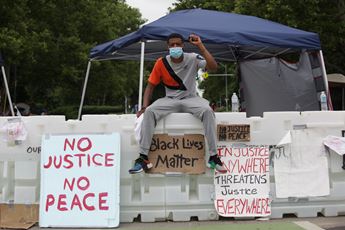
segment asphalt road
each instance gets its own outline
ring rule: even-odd
[[[119,229],[138,230],[175,230],[248,230],[345,230],[345,216],[339,216],[337,217],[327,217],[305,218],[287,218],[268,220],[230,220],[208,221],[173,222],[165,222],[143,223],[139,222],[129,223],[120,223]],[[37,225],[29,229],[36,230],[40,229]],[[56,228],[49,228],[49,230],[53,230]],[[68,230],[65,227],[64,230]],[[74,230],[78,230],[75,227]]]

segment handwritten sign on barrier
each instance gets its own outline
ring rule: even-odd
[[[120,135],[116,133],[111,134],[89,135],[44,135],[42,139],[41,172],[40,222],[40,227],[115,227],[119,225],[119,192],[120,170]]]
[[[221,158],[228,173],[222,174],[215,173],[214,178],[216,197],[214,203],[218,214],[225,217],[242,217],[269,216],[271,212],[269,197],[270,184],[269,179],[269,146],[263,146],[231,147],[231,144],[218,146],[218,154]]]
[[[234,124],[228,125],[218,124],[217,127],[217,133],[218,141],[231,141],[229,142],[238,141],[250,141],[250,125],[244,124]]]
[[[177,136],[171,136],[167,134],[154,134],[148,157],[153,166],[147,173],[179,173],[196,174],[200,174],[205,172],[205,147],[204,136],[200,134],[188,134]]]

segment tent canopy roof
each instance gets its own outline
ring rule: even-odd
[[[135,60],[139,60],[141,47],[140,41],[146,41],[145,48],[145,60],[153,60],[167,53],[166,38],[172,33],[178,33],[182,35],[186,41],[192,32],[200,36],[204,44],[217,60],[222,61],[234,61],[238,60],[263,58],[272,56],[276,56],[282,53],[295,52],[302,49],[311,50],[320,50],[321,48],[318,34],[300,30],[267,20],[256,17],[223,12],[199,9],[192,9],[173,12],[151,23],[145,25],[135,32],[129,34],[114,40],[101,44],[91,49],[90,56],[91,60],[107,60],[112,59]],[[186,42],[185,45],[185,51],[190,52],[198,52],[195,47]]]

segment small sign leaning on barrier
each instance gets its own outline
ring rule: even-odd
[[[250,141],[250,125],[248,124],[236,124],[228,125],[218,124],[217,127],[217,135],[218,141],[231,141],[229,142],[238,141]]]
[[[205,172],[205,147],[204,136],[200,134],[189,134],[178,136],[171,136],[167,134],[155,134],[153,137],[151,146],[150,151],[148,157],[153,166],[148,172],[151,173],[179,173],[196,174],[200,174]]]

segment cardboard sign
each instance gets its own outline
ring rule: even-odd
[[[45,135],[42,139],[41,170],[40,217],[40,227],[115,227],[119,225],[119,205],[120,159],[120,136],[117,132],[112,134],[86,135]]]
[[[170,136],[166,134],[155,134],[153,137],[151,146],[149,154],[149,161],[153,164],[153,168],[151,168],[147,173],[179,173],[196,174],[200,174],[205,172],[205,147],[204,136],[200,134],[188,134],[181,136]]]
[[[218,154],[221,158],[225,168],[227,169],[227,173],[223,174],[215,174],[214,177],[216,196],[214,203],[218,214],[225,217],[245,217],[268,216],[271,214],[271,208],[269,198],[270,185],[269,170],[269,146],[250,146],[237,148],[230,145],[218,146]]]
[[[28,229],[34,225],[38,222],[38,209],[39,211],[38,205],[34,204],[27,205],[23,204],[0,204],[0,228],[9,229]]]
[[[218,141],[227,141],[231,142],[236,141],[250,141],[250,125],[242,124],[225,125],[219,124],[217,126],[217,133]]]

